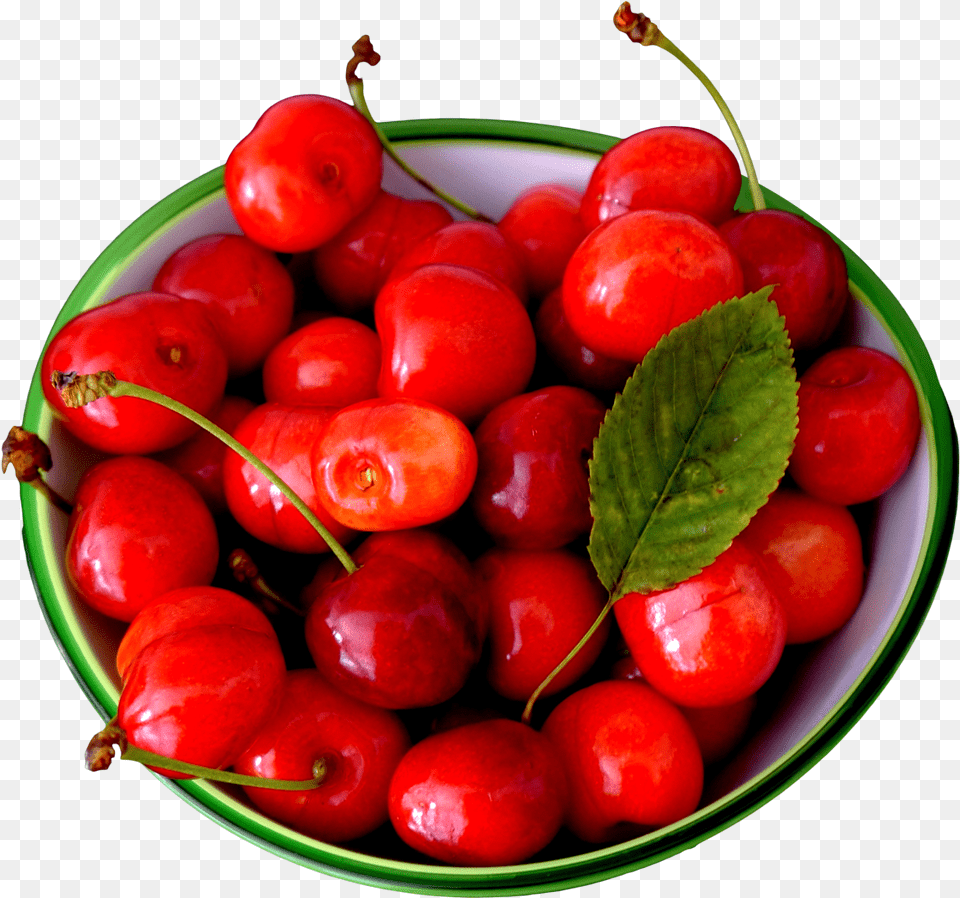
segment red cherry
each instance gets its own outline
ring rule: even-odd
[[[117,713],[118,723],[133,746],[166,757],[211,768],[229,767],[278,707],[286,671],[283,656],[276,636],[259,628],[249,629],[235,621],[228,625],[213,624],[201,616],[193,627],[183,614],[174,614],[181,626],[154,639],[144,639],[143,646],[128,664]],[[168,605],[189,599],[189,590],[180,590],[161,599]],[[204,590],[204,598],[217,602],[216,596]]]
[[[642,209],[620,215],[593,230],[574,253],[568,265],[563,282],[563,311],[572,329],[586,345],[606,355],[637,363],[673,327],[695,317],[718,302],[743,294],[743,278],[736,256],[714,227],[686,213]]]
[[[594,844],[628,839],[681,819],[696,810],[703,786],[703,763],[691,726],[676,707],[644,683],[633,681],[604,681],[579,690],[562,701],[549,716],[542,731],[557,749],[571,785],[565,824],[577,837]]]
[[[348,528],[370,531],[407,529],[433,523],[454,513],[466,500],[476,476],[477,454],[473,437],[462,422],[452,414],[426,402],[402,399],[374,399],[352,405],[336,412],[312,446],[313,477],[319,497],[329,515]]]
[[[730,547],[700,573],[673,588],[644,595],[631,593],[617,601],[613,609],[623,636],[642,674],[652,687],[676,703],[690,708],[733,704],[756,692],[771,675],[783,652],[787,624],[774,584],[759,558],[737,538]]]
[[[381,362],[381,347],[378,335],[369,327],[351,319],[331,316],[314,321],[289,334],[272,349],[263,366],[263,390],[268,401],[291,405],[314,405],[340,408],[376,396]]]
[[[523,191],[511,205],[497,226],[516,251],[525,269],[527,291],[532,296],[541,298],[561,284],[566,265],[575,249],[586,235],[587,231],[580,218],[581,192],[563,184],[541,184]]]
[[[218,514],[228,510],[223,482],[223,464],[227,450],[219,439],[206,431],[201,430],[178,446],[157,454],[154,457],[184,477],[199,493],[212,513]],[[218,409],[210,415],[210,421],[233,436],[238,425],[255,407],[252,401],[243,397],[229,395],[224,397]]]
[[[67,409],[50,379],[54,371],[86,374],[109,370],[122,379],[150,388],[182,402],[206,416],[221,402],[228,373],[225,351],[203,305],[167,294],[149,292],[130,294],[84,312],[65,324],[52,338],[43,356],[41,379],[44,395],[55,415],[63,421],[68,430],[92,448],[112,454],[148,454],[175,446],[197,431],[196,425],[174,412],[147,401],[129,397],[106,397],[77,409]]]
[[[334,98],[316,95],[300,95],[284,99],[267,108],[248,135],[240,141],[229,155],[224,172],[224,183],[231,210],[245,234],[264,247],[279,252],[295,253],[313,249],[335,235],[356,215],[371,203],[379,191],[382,172],[382,148],[374,129],[354,107]]]
[[[586,228],[591,229],[612,218],[636,209],[661,209],[692,213],[717,226],[732,215],[742,182],[739,165],[733,152],[717,137],[700,129],[677,126],[662,126],[641,131],[617,143],[602,156],[592,174],[581,204],[581,217]]]
[[[372,307],[377,294],[402,254],[425,236],[452,222],[452,215],[437,202],[409,200],[381,190],[369,207],[350,222],[339,234],[316,249],[311,257],[316,279],[325,296],[344,314],[353,315]]]
[[[473,426],[498,403],[524,390],[533,372],[537,343],[528,314],[512,291],[480,272],[454,265],[431,265],[418,268],[401,278],[389,282],[378,296],[375,307],[376,328],[381,337],[384,354],[378,388],[381,396],[413,398],[435,403]]]
[[[234,437],[275,472],[317,516],[339,543],[347,542],[354,535],[351,529],[337,522],[327,512],[316,491],[310,461],[310,449],[323,432],[334,414],[335,409],[316,407],[293,407],[272,403],[266,403],[255,408],[236,428]],[[262,474],[233,451],[227,451],[224,459],[223,476],[226,499],[231,514],[248,533],[270,545],[297,553],[321,553],[329,551],[327,544],[306,519]]]
[[[833,332],[840,320],[849,296],[846,264],[842,251],[828,234],[799,215],[781,210],[764,209],[736,216],[720,226],[720,233],[731,245],[743,269],[745,291],[752,292],[771,284],[776,285],[771,297],[784,317],[793,347],[798,350],[814,348],[824,342]]]
[[[588,389],[620,391],[635,368],[635,363],[609,357],[587,347],[571,328],[563,310],[562,288],[558,287],[548,293],[539,306],[534,319],[534,328],[539,345],[560,369],[562,373],[571,384]]]
[[[390,817],[396,831],[407,844],[431,858],[461,866],[501,866],[523,862],[547,846],[559,830],[565,811],[567,789],[564,772],[552,746],[540,733],[520,723],[508,720],[490,720],[457,727],[425,738],[408,752],[393,775],[388,798]]]
[[[291,276],[276,255],[243,236],[232,234],[211,234],[191,241],[172,254],[160,269],[153,283],[152,290],[172,294],[204,303],[226,349],[230,376],[244,375],[260,367],[272,347],[287,333],[291,323],[294,305],[294,286]]]
[[[332,581],[310,607],[305,624],[306,641],[317,668],[329,681],[351,696],[377,706],[394,709],[425,707],[445,702],[460,690],[478,659],[480,647],[474,624],[460,599],[434,575],[403,558],[385,553],[374,553],[356,572]]]
[[[475,561],[481,591],[490,614],[490,651],[487,678],[498,694],[512,700],[526,701],[588,631],[604,607],[607,595],[589,560],[567,550],[531,551],[494,548]],[[609,618],[603,624],[572,660],[541,694],[552,695],[572,685],[590,669],[604,647],[609,630]]]
[[[496,226],[487,222],[457,221],[435,230],[410,246],[396,261],[390,273],[389,281],[402,279],[421,266],[439,264],[463,266],[483,273],[503,284],[525,305],[528,300],[526,277],[521,257]]]
[[[830,351],[815,361],[799,379],[799,430],[788,471],[802,490],[821,499],[845,505],[859,504],[878,497],[895,484],[905,472],[915,451],[920,436],[920,420],[917,394],[909,375],[898,361],[885,353],[868,347],[848,346]]]
[[[594,395],[576,387],[553,386],[511,398],[492,409],[475,431],[478,456],[478,474],[469,503],[479,522],[499,545],[513,548],[548,549],[564,546],[591,529],[592,519],[590,510],[587,462],[607,409]]]
[[[301,791],[283,791],[265,788],[243,787],[254,804],[268,815],[313,838],[335,843],[348,842],[370,833],[388,820],[387,797],[391,776],[410,745],[410,737],[394,712],[370,706],[346,696],[326,682],[317,670],[307,669],[288,672],[280,708],[232,765],[237,773],[273,779],[310,780],[316,760],[323,760],[326,772],[319,788]]]
[[[66,561],[69,579],[85,602],[110,617],[130,622],[150,600],[178,587],[210,584],[216,572],[219,555],[218,537],[213,518],[197,491],[182,477],[158,461],[138,456],[119,456],[94,464],[81,476],[68,526]]]
[[[832,633],[846,623],[858,606],[863,591],[864,569],[862,541],[855,519],[846,507],[815,498],[781,485],[757,513],[740,536],[745,544],[762,558],[783,606],[787,624],[786,643],[790,644],[810,642]]]

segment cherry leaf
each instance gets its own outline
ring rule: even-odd
[[[600,578],[614,600],[633,592],[647,593],[671,587],[701,571],[725,550],[776,488],[787,467],[797,431],[797,380],[788,334],[768,288],[717,305],[668,333],[644,358],[608,412],[594,446],[590,467],[591,508],[594,519],[588,550]]]

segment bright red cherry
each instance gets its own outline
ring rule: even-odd
[[[244,233],[262,246],[278,252],[295,253],[313,249],[338,233],[347,223],[370,204],[379,192],[382,173],[382,148],[374,129],[354,107],[330,96],[300,95],[280,100],[265,111],[249,134],[238,143],[228,158],[223,178],[230,207]]]
[[[380,396],[418,398],[449,410],[471,426],[502,401],[525,390],[534,369],[536,340],[529,314],[511,290],[478,271],[447,264],[423,266],[398,279],[390,281],[379,294],[375,306],[376,327],[382,341],[383,359],[379,385]]]
[[[638,363],[666,332],[720,302],[743,294],[743,277],[735,254],[716,229],[705,221],[680,211],[640,210],[619,215],[593,230],[575,251],[567,267],[563,284],[563,311],[572,329],[586,345],[608,356]]]
[[[832,633],[846,623],[858,606],[863,591],[864,565],[862,541],[855,519],[845,506],[821,500],[782,485],[770,497],[740,536],[744,543],[762,558],[783,606],[787,624],[786,643],[790,644],[810,642]]]
[[[295,407],[266,403],[251,411],[236,428],[234,437],[277,474],[317,516],[338,542],[347,542],[354,535],[351,529],[339,523],[327,512],[316,491],[310,460],[310,451],[335,413],[334,409],[319,407]],[[288,551],[300,553],[323,553],[329,551],[327,544],[295,506],[253,466],[232,451],[226,451],[223,468],[224,489],[230,513],[244,529],[259,540]]]
[[[475,431],[478,456],[478,473],[469,504],[480,523],[499,545],[512,548],[549,549],[562,547],[590,530],[593,521],[590,510],[587,462],[607,408],[592,394],[577,387],[553,386],[507,399],[488,414]]]
[[[138,456],[118,456],[94,464],[81,476],[68,526],[66,557],[68,577],[85,602],[112,618],[130,622],[150,600],[179,587],[209,585],[216,572],[219,555],[218,537],[213,518],[199,494],[184,478],[156,460]]]
[[[351,529],[371,531],[404,529],[433,523],[452,514],[465,502],[476,477],[477,458],[475,441],[466,426],[452,414],[427,402],[401,398],[368,400],[336,411],[312,447],[313,476],[318,495],[329,515]]]
[[[429,857],[458,866],[500,866],[521,863],[547,846],[562,826],[568,790],[564,772],[553,746],[537,731],[511,720],[489,720],[461,726],[427,737],[412,748],[395,771],[388,798],[391,823],[404,842]]]
[[[570,327],[563,310],[562,287],[557,287],[546,295],[537,310],[534,320],[534,327],[539,345],[559,368],[565,378],[573,385],[593,390],[619,391],[636,367],[634,362],[615,359],[597,352],[586,346]]]
[[[643,130],[618,142],[601,157],[584,192],[581,214],[584,225],[589,230],[612,218],[636,209],[662,209],[691,213],[717,226],[732,215],[742,182],[739,166],[735,155],[718,137],[699,129],[680,126],[663,126]]]
[[[703,787],[703,764],[697,742],[687,720],[673,704],[642,682],[617,680],[597,683],[574,692],[553,710],[541,730],[558,751],[570,782],[570,797],[565,820],[566,827],[585,842],[600,843],[629,839],[681,819],[696,810]]]
[[[631,594],[617,600],[613,610],[630,652],[649,685],[676,703],[690,708],[733,704],[756,692],[769,678],[780,659],[785,644],[786,620],[773,581],[758,557],[736,538],[731,546],[699,574],[670,589],[645,595]]]
[[[441,264],[462,266],[485,274],[509,288],[524,305],[528,302],[527,283],[522,258],[497,227],[491,223],[474,221],[456,221],[431,232],[413,244],[397,259],[390,274],[389,280],[401,279],[420,266]]]
[[[82,313],[64,325],[52,338],[42,358],[41,380],[45,397],[55,414],[76,437],[95,449],[112,454],[148,454],[172,447],[196,432],[197,426],[180,415],[143,399],[106,397],[77,409],[67,409],[50,379],[54,371],[85,374],[110,370],[120,379],[148,387],[184,403],[207,416],[220,404],[227,378],[227,357],[204,305],[167,294],[146,292],[127,295]]]
[[[288,405],[310,405],[340,408],[376,396],[381,363],[381,343],[376,331],[355,320],[337,316],[329,316],[314,321],[289,334],[272,349],[263,366],[263,389],[267,400]]]
[[[297,792],[244,786],[249,799],[266,814],[311,837],[333,843],[348,842],[368,834],[388,821],[387,796],[392,774],[410,746],[410,737],[397,715],[389,710],[373,707],[349,697],[329,684],[316,670],[307,669],[288,672],[279,709],[232,765],[236,772],[270,779],[312,779],[315,761],[322,760],[326,768],[320,787]]]
[[[798,395],[799,409],[799,431],[788,471],[802,490],[826,501],[847,505],[862,503],[878,497],[896,483],[905,472],[916,449],[921,429],[917,394],[909,375],[896,359],[878,350],[866,347],[850,346],[832,350],[819,358],[801,375]]]
[[[588,631],[604,607],[607,596],[590,561],[565,549],[533,551],[494,548],[475,561],[481,591],[490,614],[489,638],[490,648],[487,678],[497,693],[511,700],[526,701]],[[572,660],[541,694],[554,694],[572,685],[590,669],[604,647],[609,630],[608,618]]]
[[[355,698],[383,708],[400,709],[434,706],[454,696],[463,686],[479,657],[480,645],[474,624],[463,603],[448,587],[428,571],[396,555],[375,552],[356,572],[333,580],[310,607],[305,624],[306,641],[317,668],[333,684]]]
[[[541,298],[561,284],[566,265],[575,249],[586,235],[587,231],[580,218],[581,193],[573,188],[562,184],[540,184],[523,191],[514,201],[499,222],[497,226],[517,252],[524,266],[527,290],[532,297]]]
[[[377,294],[404,252],[425,236],[454,221],[449,212],[437,202],[406,199],[381,190],[369,207],[350,222],[339,234],[316,249],[311,258],[316,280],[324,294],[343,314],[353,315],[372,307]]]
[[[776,285],[771,297],[785,318],[792,345],[797,350],[816,348],[830,336],[839,322],[849,298],[846,262],[838,245],[826,232],[797,214],[775,209],[763,209],[735,216],[720,226],[719,231],[735,251],[744,275],[744,291],[752,292],[771,284]]]
[[[261,365],[270,350],[289,330],[294,308],[294,286],[291,276],[276,255],[243,236],[234,234],[213,234],[197,238],[180,248],[167,259],[154,280],[152,289],[204,303],[226,349],[230,376],[238,376],[250,373]]]

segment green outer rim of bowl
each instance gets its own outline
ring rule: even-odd
[[[883,283],[851,250],[838,240],[847,260],[852,288],[858,299],[873,310],[890,335],[917,386],[930,457],[932,498],[925,527],[922,556],[899,612],[866,669],[824,720],[780,761],[716,803],[671,826],[634,841],[552,861],[501,868],[459,868],[385,861],[335,846],[323,846],[323,852],[277,824],[242,819],[243,807],[230,795],[199,781],[174,781],[157,777],[180,797],[225,828],[272,853],[321,872],[374,887],[434,894],[467,893],[478,895],[526,894],[581,886],[659,862],[722,831],[772,799],[821,760],[868,709],[892,677],[914,641],[934,599],[945,566],[957,513],[958,477],[957,431],[932,362],[914,323]],[[178,189],[133,222],[108,246],[80,279],[51,330],[51,335],[78,312],[99,302],[113,277],[148,242],[224,190],[222,165]],[[23,484],[24,540],[28,564],[46,622],[78,684],[105,721],[115,714],[117,695],[91,678],[91,659],[73,635],[73,619],[54,601],[48,603],[43,596],[55,596],[59,585],[51,575],[52,548],[45,538],[54,512],[35,490]],[[530,123],[490,120],[438,119],[383,123],[390,139],[405,144],[438,140],[515,142],[599,155],[619,140],[608,135]],[[26,404],[24,427],[44,434],[52,421],[40,389],[38,362]],[[808,215],[764,187],[768,205]],[[745,182],[739,207],[750,208]]]

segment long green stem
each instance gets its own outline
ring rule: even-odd
[[[99,372],[95,374],[66,374],[54,371],[53,382],[68,407],[77,408],[97,399],[109,396],[116,398],[125,396],[149,401],[182,415],[215,437],[253,466],[277,488],[310,523],[349,573],[356,572],[357,566],[346,551],[323,524],[316,515],[288,485],[260,459],[228,433],[188,406],[149,388],[118,379],[110,372]]]
[[[474,220],[486,222],[493,222],[489,218],[430,182],[399,156],[386,135],[371,113],[365,99],[362,79],[357,76],[356,68],[362,61],[372,66],[378,65],[381,57],[373,48],[369,36],[364,35],[353,46],[354,56],[347,65],[346,80],[351,97],[356,108],[372,126],[387,154],[402,170],[419,184],[447,203]]]
[[[739,127],[728,106],[713,84],[695,63],[670,41],[650,19],[642,14],[634,14],[628,1],[618,8],[613,20],[616,27],[628,36],[630,40],[643,46],[655,45],[674,56],[690,71],[697,77],[714,100],[728,125],[741,155],[747,174],[749,187],[753,204],[756,210],[766,209],[766,205],[749,151]]]
[[[521,718],[523,723],[529,724],[531,719],[534,705],[545,690],[583,648],[597,631],[609,614],[613,607],[615,601],[611,595],[599,614],[585,634],[563,659],[535,690],[528,700]]]

